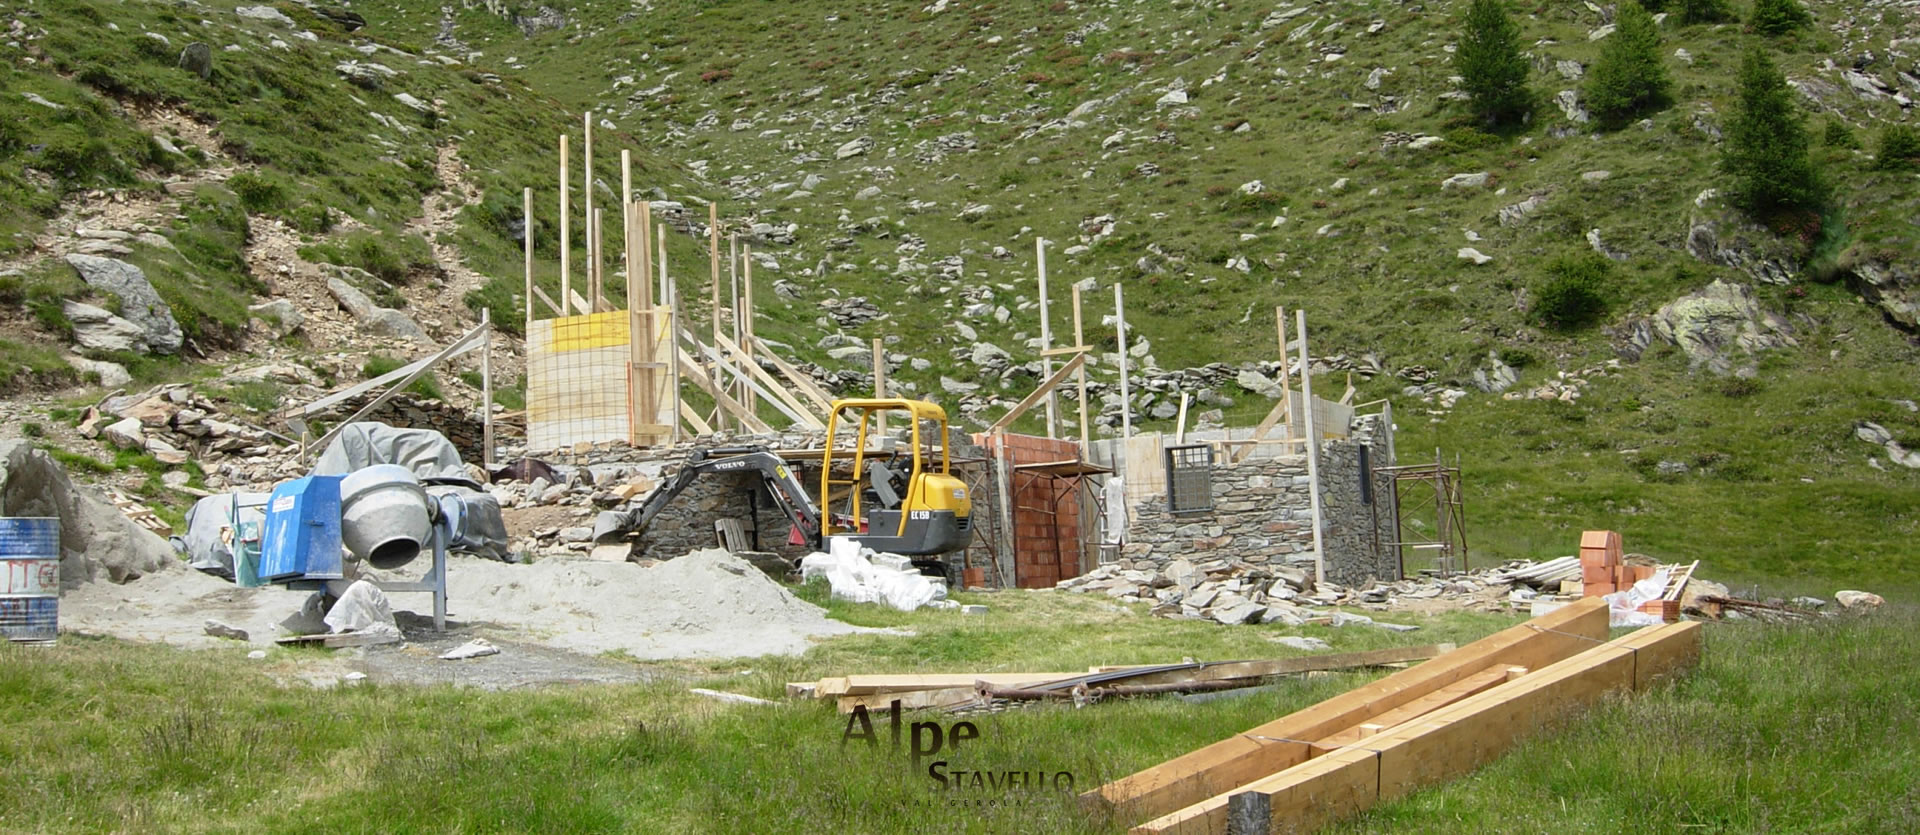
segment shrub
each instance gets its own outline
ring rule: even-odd
[[[1806,9],[1799,4],[1798,0],[1756,0],[1748,23],[1757,33],[1775,36],[1782,35],[1809,23],[1811,19]]]
[[[1826,190],[1808,154],[1808,140],[1792,93],[1784,77],[1762,48],[1754,47],[1745,56],[1739,78],[1739,102],[1728,125],[1721,167],[1734,180],[1727,191],[1732,202],[1760,219],[1781,211],[1817,211],[1826,198]]]
[[[1822,140],[1825,145],[1836,148],[1855,149],[1860,147],[1859,143],[1851,129],[1843,120],[1833,117],[1828,117],[1825,121]]]
[[[1875,167],[1884,170],[1896,170],[1920,168],[1920,131],[1916,131],[1910,124],[1890,124],[1882,131],[1879,147],[1876,154]]]
[[[248,213],[257,214],[279,209],[287,204],[289,198],[286,187],[276,180],[251,172],[241,172],[229,178],[227,185],[237,196],[242,206]]]
[[[1453,66],[1463,79],[1463,87],[1470,97],[1473,111],[1489,124],[1509,124],[1519,121],[1531,109],[1531,97],[1526,85],[1528,65],[1520,50],[1519,28],[1509,16],[1502,0],[1472,0],[1465,19],[1465,27],[1453,58]]]
[[[401,359],[382,354],[372,354],[363,364],[362,373],[364,378],[372,379],[405,366],[407,362]],[[435,372],[428,371],[407,388],[407,392],[429,399],[439,400],[445,398],[438,384]]]
[[[1543,326],[1563,331],[1577,330],[1593,323],[1605,312],[1606,304],[1602,293],[1611,272],[1611,262],[1598,254],[1588,253],[1583,255],[1564,257],[1549,264],[1546,270],[1548,278],[1535,292],[1534,315]]]
[[[1616,19],[1618,28],[1605,42],[1586,89],[1588,105],[1604,124],[1618,126],[1643,113],[1659,109],[1670,103],[1669,94],[1671,83],[1660,53],[1660,37],[1651,14],[1638,3],[1627,0],[1619,5]]]
[[[1705,24],[1725,22],[1733,19],[1733,14],[1725,0],[1680,0],[1680,21],[1684,24]]]

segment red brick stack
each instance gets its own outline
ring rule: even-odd
[[[1016,541],[1014,585],[1021,588],[1052,588],[1059,581],[1080,575],[1080,538],[1079,505],[1070,480],[1016,476],[1010,477],[1014,493],[1013,523]],[[1010,463],[1018,465],[1072,461],[1078,459],[1077,441],[1008,433],[1005,437]],[[974,436],[975,442],[983,446],[998,460],[993,435],[982,433]],[[983,501],[975,506],[975,514],[988,512],[988,505]],[[1054,509],[1057,515],[1039,509]]]
[[[1620,533],[1610,531],[1584,531],[1581,538],[1580,555],[1582,570],[1583,596],[1597,597],[1628,589],[1638,582],[1652,577],[1658,570],[1653,566],[1624,564]],[[1660,616],[1666,623],[1679,620],[1679,602],[1670,600],[1653,600],[1640,605],[1640,611]]]
[[[1585,531],[1582,535],[1580,545],[1580,557],[1582,572],[1583,595],[1587,597],[1605,596],[1620,589],[1623,577],[1630,578],[1632,569],[1623,564],[1621,538],[1616,531]],[[1626,585],[1632,585],[1629,578]]]

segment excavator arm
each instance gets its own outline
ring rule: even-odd
[[[644,530],[653,518],[702,475],[753,471],[758,474],[771,497],[809,544],[819,547],[821,532],[820,511],[816,508],[794,473],[780,457],[760,447],[728,447],[694,451],[682,467],[639,501],[629,503],[624,509],[601,512],[596,519],[593,538],[597,544],[614,543],[632,533]]]

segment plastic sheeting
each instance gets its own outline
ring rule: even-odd
[[[1644,603],[1661,598],[1669,582],[1670,569],[1661,569],[1647,579],[1639,581],[1628,589],[1603,596],[1610,609],[1610,627],[1656,626],[1665,622],[1660,616],[1640,611],[1639,607]]]
[[[311,475],[346,475],[362,468],[380,464],[394,464],[408,467],[425,484],[457,484],[479,490],[483,485],[473,479],[454,445],[442,433],[427,429],[398,428],[376,422],[357,422],[344,427],[318,458]]]
[[[247,550],[257,557],[269,493],[225,493],[200,498],[185,515],[185,534],[170,538],[174,548],[188,555],[188,567],[229,580],[234,579],[237,564],[236,551]]]
[[[351,584],[327,613],[324,620],[329,632],[335,634],[341,633],[378,634],[399,641],[401,635],[386,595],[377,585],[365,580],[359,580]]]
[[[801,562],[803,581],[823,576],[829,581],[832,598],[856,602],[878,602],[903,611],[911,611],[947,596],[945,582],[919,573],[904,556],[874,552],[849,539],[835,538],[830,540],[830,552],[807,555]]]
[[[454,485],[427,487],[427,493],[435,499],[446,522],[444,529],[452,532],[447,546],[449,551],[509,562],[516,561],[509,547],[509,540],[499,500],[490,493]]]

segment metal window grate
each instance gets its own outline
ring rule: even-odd
[[[1210,444],[1174,446],[1165,448],[1165,468],[1167,476],[1168,511],[1173,514],[1203,513],[1212,510],[1211,472],[1213,467],[1213,449]]]

